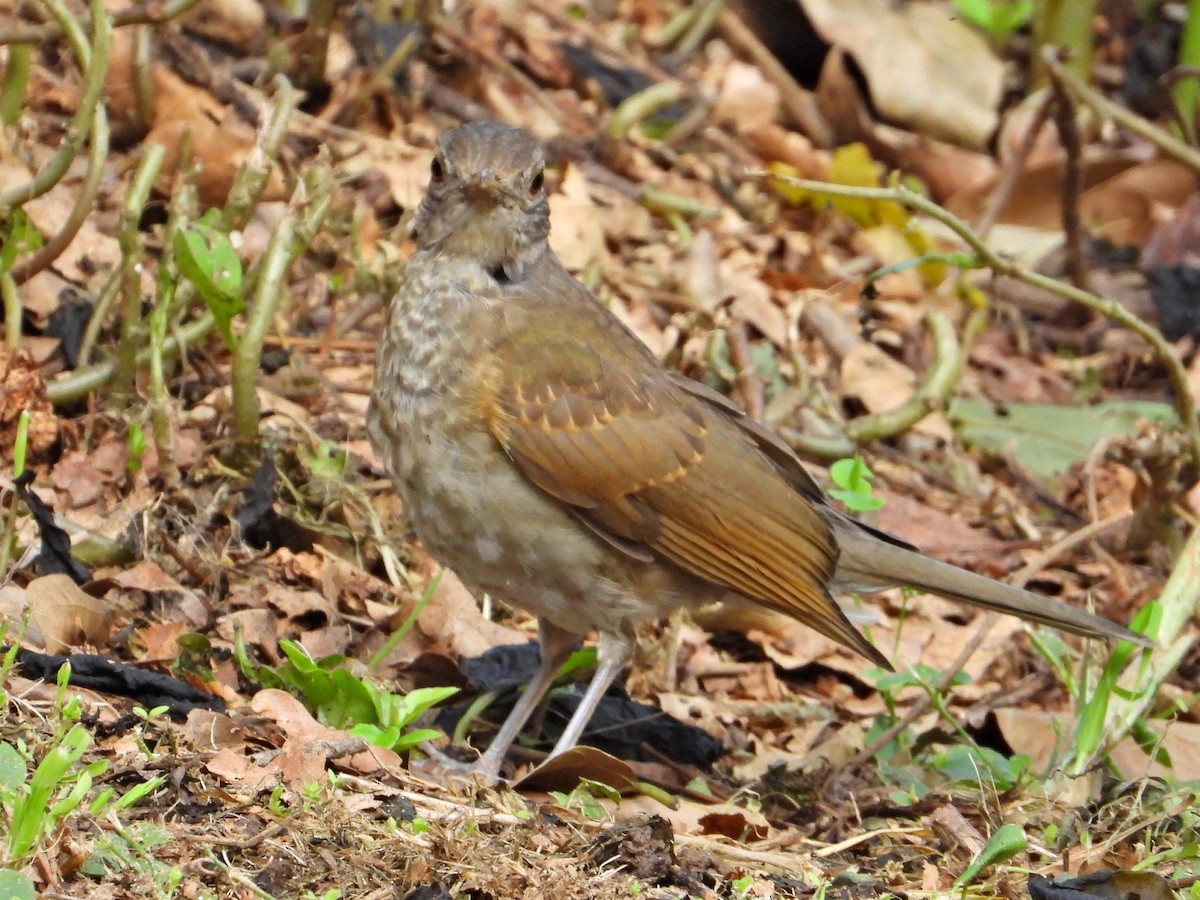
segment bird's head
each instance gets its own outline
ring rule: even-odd
[[[523,260],[542,250],[549,232],[549,210],[544,184],[544,158],[538,143],[526,131],[496,122],[481,122],[464,125],[448,132],[439,138],[431,167],[430,183],[415,220],[415,232],[419,246],[477,261],[489,270],[520,269]]]

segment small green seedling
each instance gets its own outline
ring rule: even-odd
[[[963,888],[973,882],[985,868],[1008,860],[1028,847],[1028,839],[1021,826],[1008,822],[995,831],[983,848],[963,873],[956,880],[954,885],[955,889]]]
[[[247,308],[243,292],[243,268],[229,235],[219,228],[221,212],[213,208],[200,219],[174,235],[173,246],[176,262],[181,274],[194,286],[214,316],[218,328],[227,346],[234,351],[237,346],[237,339],[232,330],[232,319]]]
[[[127,468],[130,475],[136,474],[141,468],[146,448],[146,439],[144,430],[138,422],[130,422],[128,433],[128,455]]]
[[[842,502],[849,510],[862,512],[876,510],[884,505],[884,500],[874,495],[870,480],[875,476],[862,459],[857,455],[852,458],[841,459],[832,464],[829,471],[831,480],[839,487],[829,491],[830,496]]]
[[[733,879],[730,883],[733,897],[739,900],[748,896],[751,889],[753,888],[755,880],[753,875],[747,874],[739,878]]]
[[[295,642],[284,640],[279,645],[288,661],[278,666],[258,666],[250,660],[239,637],[235,644],[235,656],[245,675],[266,686],[285,689],[298,697],[323,724],[344,729],[372,744],[403,752],[422,742],[439,737],[441,732],[431,729],[409,729],[428,708],[444,701],[458,692],[457,688],[421,688],[402,694],[389,692],[367,679],[358,678],[343,667],[344,658],[335,654],[315,661]]]

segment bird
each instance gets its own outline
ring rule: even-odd
[[[555,757],[576,745],[605,692],[632,659],[638,623],[719,600],[782,612],[890,671],[890,661],[857,631],[832,596],[837,591],[906,586],[1090,637],[1152,645],[1147,638],[1099,616],[922,555],[913,546],[837,510],[788,444],[717,391],[664,367],[650,349],[559,262],[548,241],[550,223],[543,151],[529,132],[503,123],[479,120],[447,131],[437,139],[427,190],[412,221],[415,248],[385,315],[367,414],[367,432],[401,499],[411,527],[429,554],[472,589],[528,611],[537,618],[541,665],[472,771],[497,780],[510,747],[551,686],[563,663],[589,633],[597,633],[595,673],[550,754]]]

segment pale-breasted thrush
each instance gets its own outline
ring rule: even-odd
[[[605,691],[631,657],[635,625],[648,618],[718,600],[748,603],[785,613],[887,668],[887,659],[858,633],[829,594],[839,585],[860,589],[902,584],[1088,636],[1148,643],[1145,638],[1095,615],[921,555],[903,541],[859,523],[835,510],[787,444],[701,383],[666,371],[643,343],[563,268],[548,244],[549,222],[542,150],[529,134],[502,124],[486,121],[453,129],[438,140],[428,189],[415,220],[416,249],[386,316],[368,419],[370,436],[393,478],[415,531],[429,553],[472,588],[529,611],[539,619],[542,665],[475,768],[494,778],[510,745],[583,635],[598,631],[598,664],[583,699],[554,748],[555,755],[575,745]]]

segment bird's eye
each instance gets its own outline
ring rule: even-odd
[[[433,184],[438,185],[442,184],[445,179],[445,171],[441,160],[435,157],[432,161],[431,166],[431,180]]]
[[[542,189],[544,182],[544,170],[539,170],[532,178],[529,185],[529,192],[531,195],[535,195]]]

